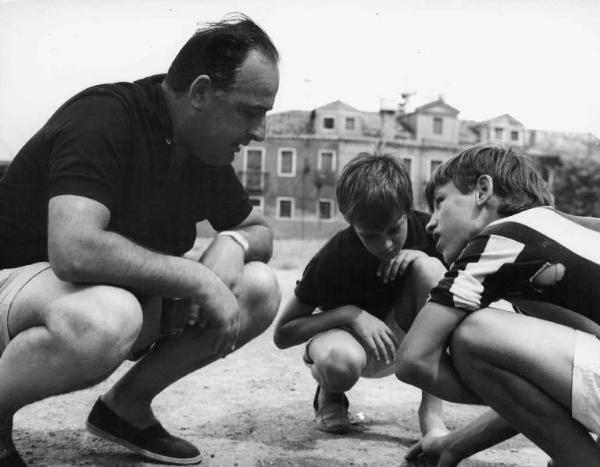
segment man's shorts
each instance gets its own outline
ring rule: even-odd
[[[26,284],[39,274],[49,268],[49,263],[45,262],[40,262],[29,265],[11,269],[0,270],[0,354],[3,352],[11,338],[8,327],[8,316],[12,305],[16,297]]]
[[[575,345],[573,361],[572,404],[572,416],[581,423],[589,430],[595,434],[600,435],[600,340],[593,335],[580,331],[576,331]]]
[[[386,364],[385,361],[379,361],[374,358],[371,352],[365,349],[367,356],[367,364],[362,372],[361,377],[372,378],[379,378],[393,375],[399,363],[399,355],[397,351],[395,360],[389,364]],[[399,326],[394,317],[394,311],[392,311],[386,316],[385,323],[392,331],[400,343],[406,334]],[[309,352],[310,343],[318,334],[314,336],[306,343],[303,355],[303,360],[306,365],[310,367],[314,364],[311,358]],[[361,341],[357,338],[359,342]]]

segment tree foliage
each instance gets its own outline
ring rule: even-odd
[[[556,206],[559,210],[576,215],[600,217],[600,161],[588,158],[570,161],[566,161],[561,168],[557,170],[556,176],[554,182],[554,191]]]

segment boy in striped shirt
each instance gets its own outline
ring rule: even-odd
[[[401,364],[397,372],[398,377],[444,399],[456,402],[487,404],[495,410],[468,426],[443,438],[423,440],[408,454],[438,457],[438,467],[455,465],[459,460],[520,431],[551,456],[556,466],[600,466],[600,451],[588,432],[600,433],[600,342],[596,337],[600,315],[600,219],[571,216],[554,209],[552,197],[544,181],[529,161],[509,147],[494,143],[484,143],[465,149],[438,169],[427,186],[427,198],[434,213],[426,229],[434,236],[437,248],[451,266],[417,317],[400,348]],[[509,301],[518,313],[499,310],[488,305],[500,298]]]

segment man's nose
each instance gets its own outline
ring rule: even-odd
[[[251,138],[256,141],[260,142],[264,140],[266,133],[266,116],[263,116],[259,124],[250,131]]]

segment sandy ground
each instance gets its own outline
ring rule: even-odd
[[[404,453],[419,437],[416,410],[420,397],[419,391],[391,377],[377,380],[361,380],[348,394],[353,414],[363,413],[364,420],[354,426],[351,433],[343,436],[326,434],[315,429],[311,404],[315,385],[309,373],[302,363],[300,346],[280,352],[272,342],[272,328],[265,334],[225,359],[187,377],[168,389],[155,400],[154,407],[157,416],[170,431],[195,443],[203,453],[205,466],[241,467],[248,466],[402,466]],[[84,430],[85,419],[95,400],[130,366],[127,362],[106,382],[89,389],[41,401],[20,411],[15,418],[15,443],[30,466],[142,466],[159,465],[143,461],[125,449],[97,438]],[[504,466],[546,466],[547,457],[529,441],[520,436],[461,463],[465,466],[497,467]],[[447,405],[446,416],[449,427],[457,427],[479,414],[482,409],[459,405]],[[277,270],[285,300],[292,292],[292,287],[301,270]]]

